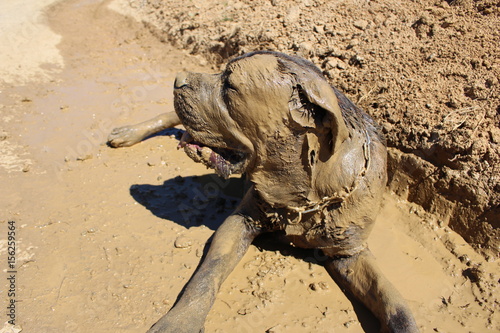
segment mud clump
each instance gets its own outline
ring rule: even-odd
[[[228,58],[254,50],[265,49],[300,55],[309,59],[321,68],[330,81],[375,118],[383,128],[391,150],[389,157],[392,189],[440,217],[442,224],[449,226],[485,255],[497,256],[499,243],[500,199],[500,59],[497,52],[500,27],[500,6],[493,1],[440,1],[332,2],[319,0],[297,1],[249,1],[186,3],[173,1],[131,0],[131,5],[145,18],[150,29],[160,38],[197,55],[201,55],[210,63],[219,66]]]

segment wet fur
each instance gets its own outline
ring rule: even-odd
[[[109,141],[112,146],[130,145],[143,139],[146,132],[150,133],[159,121],[158,129],[182,123],[194,139],[211,147],[236,149],[246,156],[246,174],[251,186],[238,208],[221,226],[216,232],[208,254],[171,310],[154,325],[149,332],[198,332],[203,330],[204,322],[221,284],[242,257],[254,238],[260,233],[280,230],[298,247],[322,249],[329,259],[325,264],[326,269],[339,284],[367,306],[381,322],[383,330],[391,332],[419,332],[414,319],[405,301],[380,271],[366,245],[366,241],[380,207],[380,199],[387,183],[385,142],[375,122],[340,92],[328,84],[317,67],[305,59],[272,52],[261,51],[244,55],[229,62],[225,71],[218,75],[180,73],[175,84],[175,101],[176,115],[172,113],[160,116],[155,120],[113,131]],[[121,132],[126,134],[127,140],[120,140]]]

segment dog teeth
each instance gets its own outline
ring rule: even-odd
[[[177,147],[178,149],[183,148],[188,144],[193,141],[194,141],[193,137],[186,131],[187,132],[184,132]]]

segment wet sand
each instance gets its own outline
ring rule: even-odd
[[[138,122],[172,109],[172,86],[175,73],[182,70],[214,71],[202,66],[204,62],[157,40],[140,22],[109,9],[107,3],[80,0],[65,2],[47,9],[41,20],[54,38],[42,47],[26,51],[36,60],[17,76],[2,76],[0,100],[0,180],[3,185],[0,204],[0,239],[1,267],[7,275],[6,259],[8,221],[14,221],[17,232],[16,325],[25,332],[143,332],[169,309],[197,266],[212,232],[234,208],[241,193],[241,183],[236,177],[224,182],[176,149],[181,129],[167,131],[130,148],[112,149],[105,145],[106,136],[113,127]],[[439,226],[436,217],[388,192],[369,243],[383,271],[408,301],[423,332],[496,332],[499,328],[495,313],[498,264],[486,262],[449,228]],[[206,323],[206,332],[375,332],[378,324],[360,305],[350,300],[331,279],[322,266],[320,253],[274,244],[268,236],[256,242],[224,284]],[[54,44],[57,51],[47,60],[43,47],[54,51]],[[485,277],[481,283],[473,283],[475,273]],[[2,307],[10,299],[2,289]],[[1,332],[10,332],[7,324]],[[17,57],[10,57],[14,67]],[[34,34],[28,41],[39,39]]]

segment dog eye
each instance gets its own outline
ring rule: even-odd
[[[224,86],[225,90],[231,90],[237,92],[238,90],[234,85],[233,86],[227,77],[224,82]]]

